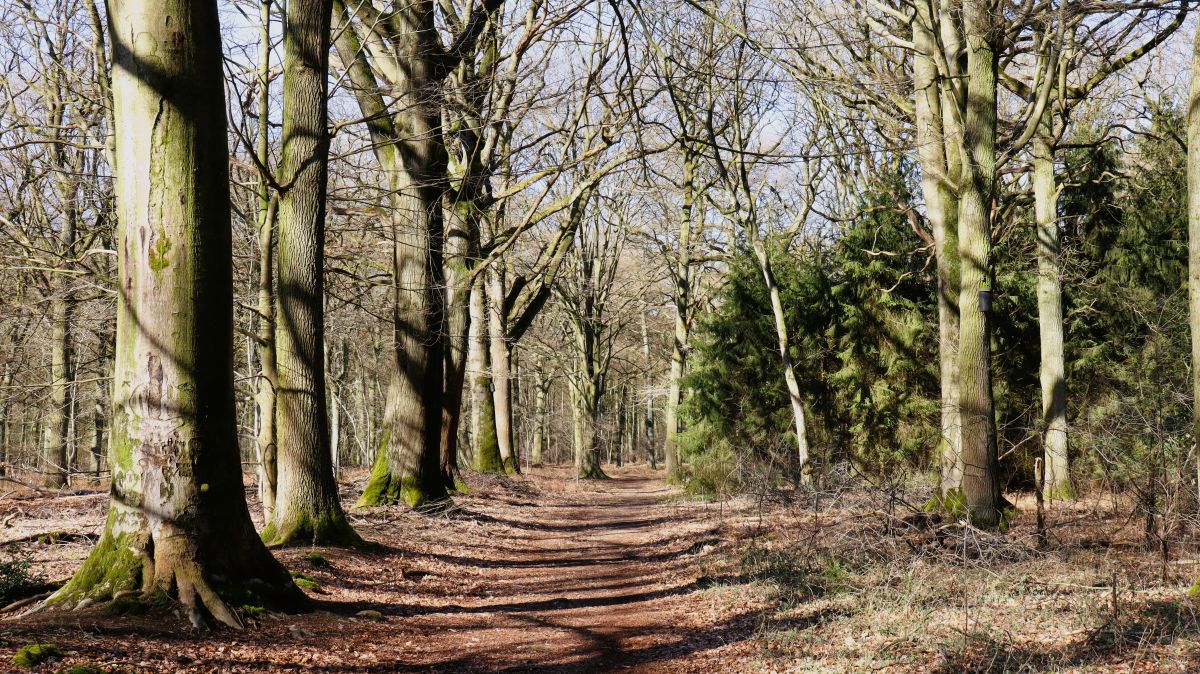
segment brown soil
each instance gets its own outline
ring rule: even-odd
[[[196,633],[174,616],[114,616],[97,613],[43,613],[0,624],[0,670],[23,643],[55,643],[68,657],[42,668],[56,672],[71,664],[90,664],[125,672],[289,672],[460,672],[483,671],[560,672],[697,672],[738,670],[720,662],[723,650],[753,634],[761,609],[699,591],[705,562],[723,546],[718,508],[676,498],[658,475],[639,467],[615,471],[612,481],[575,481],[561,469],[540,469],[517,480],[472,478],[474,494],[456,497],[457,509],[449,514],[424,515],[393,509],[374,509],[353,518],[362,537],[383,547],[373,552],[291,549],[276,552],[289,569],[320,581],[318,611],[301,616],[264,616],[243,632]],[[103,517],[104,497],[33,497],[18,502],[24,516],[0,533],[0,542],[52,530],[94,535]],[[38,567],[54,580],[64,580],[86,555],[88,540],[75,536],[58,543],[27,541],[36,550]],[[317,565],[303,556],[315,550],[330,563]],[[362,611],[377,611],[382,620],[359,616]]]

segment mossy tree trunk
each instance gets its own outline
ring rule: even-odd
[[[543,363],[542,359],[538,358],[534,365],[534,415],[532,432],[530,461],[533,466],[543,465],[543,454],[545,445],[547,405],[550,379],[542,369]]]
[[[471,287],[469,298],[470,323],[468,341],[468,374],[471,398],[471,433],[474,446],[474,468],[477,472],[503,474],[504,468],[496,436],[495,417],[491,390],[492,380],[489,369],[489,352],[487,340],[487,323],[486,294],[482,276],[478,276]]]
[[[205,610],[221,623],[239,627],[241,621],[228,604],[248,602],[282,609],[300,607],[305,598],[255,533],[245,502],[234,409],[232,262],[227,140],[217,2],[194,0],[113,0],[109,5],[112,44],[116,142],[116,191],[118,215],[118,310],[110,462],[112,477],[110,509],[101,539],[75,576],[47,601],[53,605],[76,606],[88,600],[106,600],[123,591],[174,592],[194,623],[202,624]]]
[[[393,277],[392,293],[394,337],[381,441],[372,475],[358,503],[359,507],[403,503],[415,507],[448,497],[441,473],[441,434],[444,386],[445,323],[443,257],[443,204],[447,166],[439,106],[441,80],[445,77],[440,56],[443,52],[434,23],[434,5],[427,0],[417,0],[377,18],[385,23],[366,29],[352,22],[347,4],[335,2],[339,23],[337,46],[374,143],[374,150],[390,189]],[[390,106],[385,103],[372,64],[385,76],[395,102]],[[370,13],[374,9],[366,3],[352,7],[355,12]],[[367,60],[362,36],[375,59]]]
[[[962,490],[972,521],[976,526],[991,528],[1000,525],[1000,498],[991,369],[991,353],[989,317],[980,307],[980,291],[991,291],[990,259],[992,203],[995,179],[997,82],[996,77],[996,55],[992,44],[997,18],[989,0],[964,0],[962,12],[967,51],[966,105],[962,131],[961,160],[963,173],[959,193],[959,255],[961,262],[959,360],[961,434],[963,469]]]
[[[327,107],[329,46],[332,0],[289,0],[284,18],[283,105],[282,157],[278,231],[278,315],[276,335],[278,448],[277,491],[274,512],[261,537],[269,544],[357,545],[362,543],[342,511],[333,470],[327,402],[324,336],[324,245],[328,155]]]

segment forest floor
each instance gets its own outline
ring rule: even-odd
[[[1140,525],[1109,499],[1084,500],[1051,510],[1051,543],[1041,551],[1032,546],[1032,503],[1003,537],[928,521],[881,494],[849,490],[822,499],[740,498],[714,504],[687,498],[643,466],[611,470],[612,481],[576,481],[566,469],[540,468],[518,478],[468,477],[473,493],[456,497],[452,512],[426,515],[389,508],[353,512],[355,527],[379,548],[369,551],[296,548],[275,551],[286,567],[312,581],[316,610],[307,614],[248,617],[248,629],[199,633],[171,611],[143,615],[112,615],[99,610],[19,616],[15,610],[0,619],[0,672],[19,669],[9,664],[18,647],[52,642],[64,655],[30,671],[61,672],[86,663],[107,672],[871,672],[1200,672],[1200,606],[1185,597],[1200,562],[1187,552],[1196,542],[1181,538],[1166,560],[1139,547]],[[81,564],[104,519],[105,494],[50,495],[0,487],[0,544],[11,543],[0,557],[25,556],[50,583],[62,582]],[[349,502],[363,477],[343,484]]]

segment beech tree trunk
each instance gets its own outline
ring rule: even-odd
[[[445,263],[447,330],[444,377],[445,383],[441,423],[440,454],[441,477],[447,489],[456,490],[460,485],[458,459],[459,439],[464,397],[464,386],[467,376],[467,357],[469,338],[471,288],[469,284],[470,259],[477,242],[477,235],[470,221],[457,209],[455,204],[449,204],[444,210],[447,220],[446,256]]]
[[[640,314],[643,359],[645,368],[645,397],[644,430],[648,465],[653,470],[657,470],[657,461],[655,444],[655,432],[653,398],[653,377],[651,367],[651,354],[649,336],[645,309]]]
[[[1035,197],[1038,274],[1037,294],[1040,341],[1040,378],[1042,398],[1043,445],[1044,461],[1043,496],[1048,499],[1066,499],[1072,496],[1068,459],[1067,390],[1065,375],[1060,246],[1058,226],[1058,192],[1055,179],[1053,140],[1048,107],[1040,131],[1033,141],[1032,153],[1034,173],[1033,182]]]
[[[995,173],[996,104],[997,100],[995,52],[991,43],[996,16],[989,0],[964,0],[962,12],[967,49],[967,98],[961,148],[963,178],[960,184],[959,217],[959,255],[961,262],[959,367],[963,473],[962,489],[972,522],[978,527],[991,528],[1000,525],[1000,503],[992,384],[989,316],[980,309],[980,291],[991,291],[990,251],[991,247],[991,213]]]
[[[507,319],[504,309],[505,301],[505,286],[502,267],[493,265],[486,273],[488,308],[488,331],[495,433],[497,445],[503,469],[507,473],[518,473],[520,467],[514,449],[513,437],[512,390],[512,357],[506,329]]]
[[[233,376],[233,286],[227,139],[217,2],[210,0],[111,0],[108,5],[111,24],[116,142],[118,309],[110,462],[112,473],[110,509],[101,539],[75,576],[47,602],[72,607],[132,590],[174,593],[195,625],[203,624],[205,610],[218,621],[236,627],[242,623],[226,599],[278,608],[297,608],[304,603],[303,595],[256,535],[245,502],[236,430]]]
[[[941,443],[938,453],[941,471],[940,491],[943,497],[961,488],[962,468],[957,369],[959,269],[957,223],[957,156],[948,154],[946,131],[953,124],[946,106],[953,103],[944,92],[935,60],[939,48],[933,33],[934,19],[933,8],[921,3],[912,26],[916,50],[914,65],[915,114],[918,154],[922,177],[922,191],[926,207],[926,215],[933,233],[937,273],[939,340],[939,372],[941,415]]]
[[[488,317],[483,277],[479,276],[472,285],[469,298],[470,322],[468,340],[468,374],[471,397],[471,432],[474,445],[475,470],[479,472],[503,474],[504,468],[497,440],[492,391],[492,380],[489,371],[487,324]]]
[[[278,231],[278,314],[276,335],[277,379],[276,405],[278,454],[277,490],[274,512],[261,537],[269,544],[357,545],[362,543],[342,512],[333,467],[327,406],[324,334],[324,238],[328,153],[327,110],[326,106],[329,45],[332,0],[288,0],[284,25],[283,104],[281,183],[287,187],[280,196]]]
[[[258,348],[260,370],[255,398],[258,414],[258,427],[256,437],[259,483],[258,487],[265,521],[273,520],[277,486],[276,403],[277,365],[275,342],[275,290],[274,286],[275,224],[278,202],[271,196],[265,175],[260,177],[258,187],[258,244],[257,313],[258,329],[255,338]],[[270,76],[270,17],[273,0],[262,0],[260,7],[260,48],[258,68],[259,90],[256,154],[261,165],[265,166],[268,160]]]
[[[71,329],[75,310],[73,286],[75,281],[66,273],[75,254],[78,220],[76,179],[63,145],[54,143],[49,146],[53,162],[58,171],[55,182],[62,209],[60,227],[58,234],[58,253],[63,259],[64,267],[50,274],[51,376],[49,403],[43,452],[43,484],[48,487],[63,487],[69,483],[70,463],[70,447],[73,443],[72,413],[74,407],[72,361],[74,348]],[[57,136],[62,125],[67,124],[65,105],[59,102],[52,106],[50,122]],[[54,88],[58,87],[59,78],[56,74],[51,78]]]
[[[358,503],[359,507],[405,503],[412,507],[447,499],[448,493],[441,474],[441,451],[446,323],[443,262],[443,201],[447,178],[447,158],[441,134],[439,55],[443,55],[431,0],[418,0],[398,6],[387,20],[406,27],[403,33],[388,36],[390,50],[376,55],[387,72],[397,73],[388,84],[394,101],[386,105],[343,1],[334,2],[339,21],[337,48],[348,73],[374,143],[374,150],[390,188],[393,273],[392,301],[393,343],[383,426],[373,472]]]

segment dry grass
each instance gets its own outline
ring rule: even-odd
[[[1140,523],[1130,520],[1125,500],[1108,495],[1055,506],[1050,513],[1050,544],[1036,549],[1032,498],[1017,500],[1022,510],[1004,535],[987,534],[955,524],[940,524],[904,509],[888,512],[889,498],[854,489],[808,510],[776,506],[761,514],[745,506],[736,520],[737,543],[710,572],[714,589],[732,602],[749,593],[772,601],[746,651],[755,671],[774,672],[1200,672],[1200,605],[1185,596],[1199,568],[1190,534],[1173,541],[1173,560],[1142,548]]]

